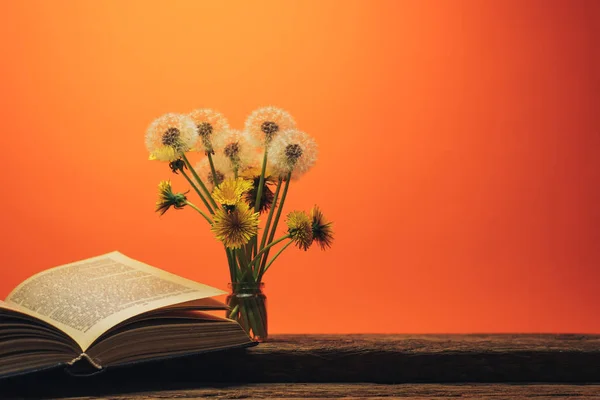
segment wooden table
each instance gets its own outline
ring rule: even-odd
[[[120,399],[193,398],[365,398],[442,399],[451,397],[509,399],[529,398],[544,399],[571,398],[600,399],[600,335],[275,335],[271,341],[250,349],[199,355],[125,368],[116,368],[92,377],[73,378],[59,370],[0,381],[0,398],[63,397],[85,398],[91,396]]]

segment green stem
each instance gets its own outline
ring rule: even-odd
[[[239,309],[239,304],[237,304],[233,307],[234,308],[230,310],[228,318],[231,319],[235,319],[235,315],[236,315]]]
[[[255,212],[258,212],[260,206],[265,178],[267,159],[267,148],[265,148],[261,173],[259,181],[259,185],[257,193],[257,195],[255,203]]]
[[[246,308],[248,315],[250,326],[249,332],[252,331],[252,336],[257,337],[262,336],[261,332],[262,332],[261,326],[260,319],[256,312],[259,311],[255,308],[255,304],[254,299],[250,298],[246,300]]]
[[[258,250],[258,233],[253,239],[251,249],[251,258],[255,257]]]
[[[236,272],[236,268],[235,261],[232,257],[231,251],[225,246],[224,246],[226,253],[228,261],[230,271],[230,275],[231,281],[233,284],[235,282]]]
[[[243,325],[244,329],[248,334],[250,331],[250,323],[248,317],[247,306],[245,303],[244,299],[238,300],[240,299],[237,300],[242,301],[238,304],[240,304],[239,310],[238,312],[241,318],[241,322]]]
[[[232,254],[237,266],[239,274],[238,275],[238,282],[245,282],[247,278],[248,272],[246,267],[248,264],[244,262],[244,258],[240,255],[241,251],[238,249],[231,249],[231,254]]]
[[[214,208],[214,209],[218,209],[219,208],[216,203],[212,197],[210,192],[206,187],[197,173],[190,163],[185,154],[186,153],[182,153],[182,158],[185,163],[192,173],[194,177],[198,182],[204,192],[206,193],[207,197],[210,201]]]
[[[239,258],[237,257],[237,253],[235,249],[229,249],[234,266],[236,270],[236,281],[234,282],[242,282],[244,279],[244,274],[242,270],[242,266],[239,262]]]
[[[243,246],[243,250],[247,258],[251,258],[251,247],[253,238],[251,238],[248,243],[247,243]]]
[[[271,265],[286,248],[290,246],[293,242],[294,241],[290,241],[284,245],[272,258],[268,263],[264,269],[260,271],[257,280],[260,283],[264,274],[265,274]]]
[[[200,213],[207,221],[211,226],[213,224],[213,222],[205,213],[192,203],[186,200],[185,203],[187,205],[191,207]]]
[[[259,318],[260,337],[263,341],[267,338],[268,320],[267,321],[266,307],[264,299],[261,295],[258,295],[254,298],[257,311]]]
[[[267,149],[265,147],[265,151],[263,159],[261,173],[258,186],[257,195],[255,201],[254,211],[258,212],[260,208],[265,181],[266,168],[268,155]],[[258,239],[256,235],[250,242],[250,255],[256,257],[257,252],[258,248]]]
[[[269,212],[260,246],[261,251],[265,246],[267,237],[268,234],[271,222],[277,203],[282,181],[281,177],[278,182],[272,205],[269,211]]]
[[[184,171],[182,167],[180,170],[182,174],[188,181],[193,188],[197,193],[211,214],[215,214],[214,213],[211,207],[202,194],[198,188],[190,178]]]
[[[291,178],[291,172],[287,175],[282,196],[272,228],[270,233],[269,238],[267,243],[271,243],[274,237],[284,204],[287,194]],[[268,250],[262,260],[260,268],[262,269],[265,267],[267,259],[269,253]],[[268,245],[265,249],[269,249]]]
[[[247,258],[244,249],[236,249],[235,251],[237,255],[239,262],[240,268],[242,271],[244,277],[249,271],[251,274],[250,266]]]
[[[250,266],[254,264],[259,260],[261,255],[270,249],[270,248],[284,240],[289,238],[292,236],[289,234],[287,234],[269,244],[263,249],[257,253],[257,254],[250,263]]]
[[[212,156],[211,152],[208,152],[207,154],[211,170],[213,178],[213,182],[215,187],[218,186],[220,182],[217,175]]]

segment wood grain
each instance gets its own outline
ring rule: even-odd
[[[74,378],[58,370],[0,381],[0,393],[14,394],[19,397],[107,395],[168,390],[189,390],[217,384],[329,383],[364,383],[387,384],[414,383],[541,383],[600,383],[600,335],[277,335],[269,342],[243,351],[230,351],[186,357],[111,369],[92,377]]]
[[[538,400],[575,399],[600,399],[600,385],[519,385],[497,384],[458,385],[418,384],[391,385],[371,384],[297,384],[263,384],[245,385],[230,387],[216,387],[197,389],[173,391],[165,391],[109,396],[104,398],[112,400],[134,399],[139,400],[174,399],[198,399],[203,398],[226,399],[267,398],[296,399],[324,399],[328,398],[345,399],[367,398],[372,399],[383,399],[398,398],[406,400],[422,400],[426,399],[441,400],[459,397],[463,400],[492,398],[496,400],[505,399],[517,400],[534,398]],[[73,400],[89,399],[91,397],[78,397]]]
[[[337,354],[344,352],[390,351],[415,354],[422,353],[461,352],[506,352],[529,351],[592,351],[600,351],[600,335],[558,334],[473,334],[469,335],[461,334],[436,335],[366,334],[349,334],[347,335],[276,335],[268,342],[251,349],[255,353],[292,352],[325,352],[332,351]]]

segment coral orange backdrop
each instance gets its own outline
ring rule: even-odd
[[[213,286],[226,288],[228,277],[225,254],[200,217],[190,210],[171,212],[160,218],[153,210],[158,180],[173,177],[176,188],[185,189],[185,182],[160,163],[148,161],[143,138],[148,123],[165,112],[187,112],[200,107],[213,107],[226,115],[233,126],[241,128],[249,111],[269,103],[291,111],[301,129],[317,138],[321,155],[315,167],[290,190],[287,210],[320,204],[328,218],[335,221],[336,243],[329,252],[288,250],[266,276],[271,332],[600,332],[600,111],[600,1],[258,1],[16,1],[3,3],[0,19],[0,95],[2,168],[0,298],[29,275],[50,267],[118,249],[129,256]]]

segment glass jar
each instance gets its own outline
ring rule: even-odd
[[[263,342],[267,340],[268,334],[266,299],[264,292],[264,283],[250,282],[235,282],[227,284],[230,292],[226,299],[226,303],[230,308],[227,315],[230,319],[236,320],[254,341]]]

